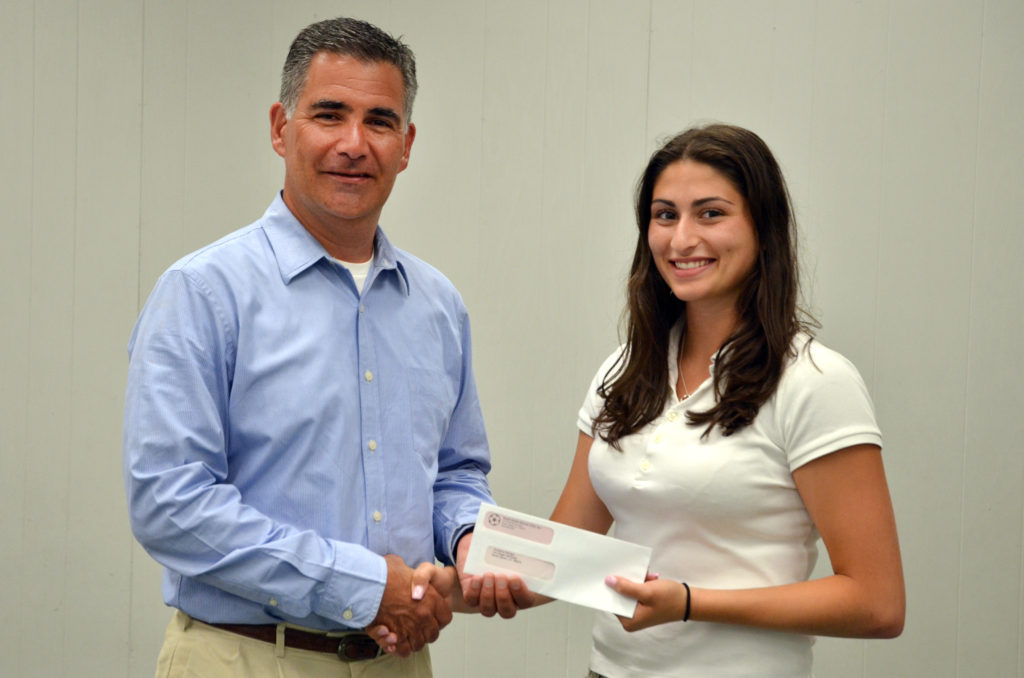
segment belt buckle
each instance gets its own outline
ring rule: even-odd
[[[383,652],[377,643],[366,634],[353,634],[340,637],[336,651],[337,655],[341,661],[348,662],[360,661],[377,658],[383,654]]]

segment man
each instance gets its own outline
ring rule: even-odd
[[[408,47],[368,23],[342,18],[309,25],[293,42],[284,66],[280,99],[270,110],[272,148],[285,160],[285,186],[260,220],[178,261],[159,279],[131,335],[124,437],[124,470],[132,528],[141,545],[164,566],[163,598],[175,611],[158,664],[159,677],[191,665],[204,675],[231,676],[430,676],[426,646],[450,620],[451,575],[429,577],[435,557],[450,566],[463,553],[481,501],[491,501],[486,479],[490,461],[472,368],[467,314],[459,294],[437,270],[391,245],[376,223],[398,173],[407,167],[416,129],[409,121],[416,87],[414,58]],[[428,580],[413,582],[413,566],[423,563]]]

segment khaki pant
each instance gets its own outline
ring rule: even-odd
[[[156,678],[431,678],[433,672],[427,647],[405,659],[388,655],[371,660],[344,662],[330,654],[281,646],[250,638],[204,624],[177,610],[167,629],[157,665]]]

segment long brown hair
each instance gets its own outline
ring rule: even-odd
[[[676,321],[685,322],[685,302],[676,298],[657,270],[647,241],[654,185],[664,169],[675,161],[690,160],[708,165],[730,181],[746,201],[756,230],[759,252],[757,262],[738,300],[739,324],[717,353],[713,381],[717,404],[703,412],[687,412],[690,425],[706,425],[705,437],[717,426],[726,437],[748,426],[776,389],[788,359],[793,355],[792,340],[799,331],[809,332],[816,323],[798,308],[799,287],[795,229],[789,192],[777,162],[762,139],[749,130],[730,125],[714,124],[687,130],[669,140],[653,154],[637,185],[635,206],[638,235],[627,288],[626,347],[597,390],[605,403],[595,421],[595,430],[605,440],[617,447],[618,439],[633,433],[660,416],[670,392],[667,372],[669,335]]]

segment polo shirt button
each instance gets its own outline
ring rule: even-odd
[[[668,420],[671,422],[675,422],[678,416],[676,412],[674,411],[670,411],[667,416]]]
[[[368,449],[371,451],[375,451],[377,448],[377,444],[375,440],[370,440],[368,443]]]
[[[364,375],[365,380],[368,382],[372,382],[373,378],[373,373],[369,370],[367,370]]]
[[[374,511],[373,516],[374,521],[379,523],[382,519],[382,513],[378,510],[379,511]]]
[[[648,459],[644,459],[640,464],[640,469],[645,472],[650,470],[652,466],[652,462]]]
[[[653,442],[656,444],[660,444],[662,441],[662,436],[659,432],[653,436]]]
[[[342,617],[346,620],[351,620],[354,616],[352,611],[351,608],[344,610]]]

